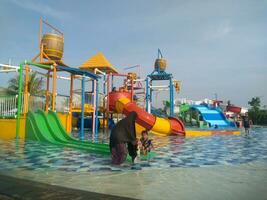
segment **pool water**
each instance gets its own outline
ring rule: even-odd
[[[177,195],[183,195],[183,199],[199,197],[196,192],[201,188],[205,191],[205,187],[212,188],[216,191],[215,185],[225,183],[225,189],[233,184],[232,188],[237,187],[240,191],[257,188],[249,193],[251,194],[257,190],[258,193],[264,192],[267,187],[267,128],[257,128],[252,130],[250,135],[222,135],[206,137],[184,138],[175,136],[163,137],[152,136],[156,156],[149,160],[140,160],[133,166],[129,161],[120,166],[115,166],[110,164],[110,157],[69,148],[64,148],[53,145],[31,141],[6,141],[0,140],[0,173],[10,174],[11,176],[15,176],[32,179],[42,182],[50,183],[87,190],[133,197],[144,199],[176,199]],[[246,198],[250,196],[238,193],[229,194],[229,198]],[[158,196],[159,189],[165,188],[165,197]],[[100,140],[107,142],[108,138],[104,135],[100,135]],[[210,197],[210,193],[204,194],[202,190],[203,195],[203,199]],[[194,185],[198,187],[198,190],[190,191]],[[221,190],[217,190],[217,194],[224,194]],[[251,180],[253,180],[254,187],[251,186]],[[223,197],[214,199],[225,199]],[[130,189],[134,187],[134,192]]]
[[[0,169],[22,168],[30,170],[41,169],[58,169],[66,171],[86,171],[90,172],[97,171],[116,171],[139,170],[185,167],[204,167],[214,165],[235,165],[257,161],[262,161],[267,163],[267,133],[265,129],[259,129],[252,131],[249,136],[242,135],[238,136],[232,135],[206,137],[184,138],[175,136],[163,137],[152,137],[156,155],[150,160],[137,160],[135,166],[128,162],[119,167],[110,164],[110,157],[69,148],[64,148],[53,145],[31,141],[0,141]]]

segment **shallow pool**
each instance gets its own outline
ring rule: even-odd
[[[121,166],[111,166],[109,157],[68,148],[64,148],[44,143],[29,141],[25,142],[21,141],[0,141],[0,173],[9,174],[13,176],[31,179],[52,184],[99,192],[139,198],[144,199],[176,199],[177,195],[181,195],[182,199],[190,199],[194,198],[201,199],[209,198],[218,199],[227,199],[225,197],[229,197],[229,199],[237,199],[241,198],[248,199],[253,192],[258,193],[257,198],[262,197],[266,198],[263,193],[267,187],[267,128],[258,128],[252,130],[250,136],[240,135],[233,135],[189,138],[182,138],[174,136],[166,137],[153,137],[156,155],[155,157],[148,161],[140,161],[133,165],[127,162]],[[102,135],[101,140],[108,139]]]
[[[237,136],[233,135],[205,137],[183,138],[174,136],[164,137],[153,137],[153,141],[155,148],[156,156],[148,161],[139,161],[133,166],[129,162],[119,167],[110,165],[110,157],[69,148],[64,148],[49,144],[31,141],[0,141],[0,169],[22,168],[30,170],[41,169],[58,169],[66,171],[87,171],[91,172],[98,171],[116,171],[139,170],[188,167],[204,167],[214,165],[237,165],[257,161],[267,162],[267,130],[259,128],[253,130],[249,136],[241,135]]]

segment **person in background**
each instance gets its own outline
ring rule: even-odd
[[[112,92],[115,92],[117,90],[116,87],[113,87],[112,90]]]
[[[252,124],[252,121],[249,119],[248,112],[246,112],[244,117],[243,118],[243,126],[245,130],[245,133],[248,135],[250,133],[250,129]]]
[[[137,117],[137,113],[135,112],[130,112],[128,116],[125,118],[119,121],[113,128],[111,132],[110,139],[110,143],[109,143],[112,161],[112,164],[119,165],[123,163],[126,159],[127,155],[128,152],[131,157],[133,163],[137,154],[137,142],[135,126],[135,121]],[[128,147],[128,151],[127,150]]]

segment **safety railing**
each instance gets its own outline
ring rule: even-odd
[[[0,96],[0,118],[15,118],[17,114],[17,107],[18,95],[10,95],[8,96]],[[25,94],[26,95],[22,95],[22,99],[21,114],[29,112],[27,111],[29,110],[34,112],[38,110],[38,109],[45,110],[46,101],[46,97],[44,96],[40,96]],[[57,112],[62,112],[64,113],[69,112],[69,96],[61,95],[57,95],[56,98],[56,107],[55,107]],[[75,94],[73,97],[72,107],[79,108],[81,108],[81,97],[79,94]],[[93,94],[91,93],[87,93],[86,96],[85,100],[85,104],[88,104],[93,105]],[[104,94],[99,94],[98,98],[98,105],[101,107],[105,106],[104,105]],[[50,101],[52,100],[49,100],[49,108],[50,106]],[[23,102],[25,98],[26,102]],[[28,101],[28,104],[24,104]]]
[[[0,96],[0,118],[15,118],[17,113],[17,105],[18,95],[9,95],[7,96]],[[22,95],[22,102],[21,113],[25,113],[24,102],[24,95]]]
[[[17,95],[12,95],[8,96],[4,96],[0,97],[0,117],[3,118],[15,117],[17,112]]]

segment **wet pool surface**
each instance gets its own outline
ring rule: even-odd
[[[267,129],[259,128],[253,130],[249,136],[241,135],[233,135],[187,138],[183,138],[175,136],[163,137],[152,137],[155,149],[156,156],[150,160],[140,161],[133,165],[128,162],[124,163],[121,167],[110,165],[110,157],[69,148],[64,148],[53,145],[31,141],[4,141],[0,140],[0,169],[15,169],[38,170],[42,169],[49,170],[59,170],[69,172],[86,172],[121,171],[159,169],[195,167],[206,167],[216,165],[238,165],[256,161],[267,162]]]

